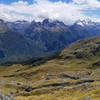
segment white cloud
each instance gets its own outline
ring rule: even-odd
[[[73,0],[73,4],[78,6],[79,8],[84,9],[82,8],[87,9],[93,9],[100,8],[100,1],[96,0]]]
[[[1,4],[0,5],[0,18],[10,21],[21,20],[26,20],[30,21],[34,19],[34,20],[39,21],[41,21],[46,18],[49,18],[53,20],[58,20],[62,21],[67,24],[71,24],[75,22],[77,20],[86,18],[88,17],[84,15],[81,10],[89,9],[90,8],[94,9],[95,8],[99,8],[100,6],[100,2],[96,0],[72,0],[74,1],[70,3],[60,2],[62,1],[56,2],[52,2],[48,0],[33,0],[37,3],[30,4],[27,2],[22,1],[16,2],[13,3],[9,5]]]

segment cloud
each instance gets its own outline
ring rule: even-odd
[[[93,9],[100,8],[100,1],[98,0],[73,0],[73,4],[78,6],[79,8],[84,9]]]
[[[48,0],[34,0],[35,3],[31,4],[30,4],[27,2],[21,1],[15,2],[9,5],[4,4],[0,4],[0,18],[1,18],[8,21],[24,20],[33,21],[31,20],[41,21],[45,19],[46,18],[48,18],[52,20],[58,20],[62,21],[66,24],[72,24],[76,21],[80,19],[84,19],[88,18],[87,16],[83,14],[82,10],[95,9],[100,7],[100,2],[96,0],[74,0],[70,3],[68,3],[60,1],[56,2],[52,2]]]

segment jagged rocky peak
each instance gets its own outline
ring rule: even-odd
[[[24,20],[20,21],[22,20],[16,20],[18,21],[10,22],[6,22],[7,25],[11,31],[16,32],[23,34],[24,34],[26,29],[27,29],[27,26],[28,28],[31,22],[29,22]]]
[[[62,21],[56,20],[54,20],[53,23],[57,24],[55,25],[60,25],[65,26],[65,25]]]
[[[44,25],[48,25],[50,23],[49,20],[50,19],[44,19],[42,23]]]
[[[31,23],[31,26],[36,26],[37,27],[42,25],[42,23],[41,22],[37,22],[33,20]]]
[[[51,27],[58,26],[64,26],[66,25],[62,22],[58,20],[52,20],[48,18],[49,19],[44,19],[42,23],[43,26],[47,26]]]
[[[49,27],[62,26],[66,26],[63,22],[56,20],[52,20],[48,18],[46,20],[45,18],[42,22],[38,22],[34,20],[31,22],[30,27],[34,27],[32,26],[37,27]]]
[[[0,24],[5,22],[4,21],[4,20],[0,19]]]

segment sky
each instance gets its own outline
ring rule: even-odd
[[[84,19],[92,20],[97,22],[99,21],[100,23],[100,0],[0,0],[0,18],[5,20],[6,21],[26,20],[29,21],[35,20],[36,21],[41,21],[45,19],[45,18],[49,18],[51,20],[57,20],[62,21],[66,24],[72,24],[79,20],[86,20]]]

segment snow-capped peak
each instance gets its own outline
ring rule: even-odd
[[[22,20],[24,21],[17,20],[19,21],[16,21],[13,23],[18,24],[26,24],[30,22],[26,21]]]
[[[100,25],[100,22],[97,22],[93,20],[87,19],[85,20],[80,20],[76,21],[75,25],[76,24],[82,26],[91,26],[96,25]]]

